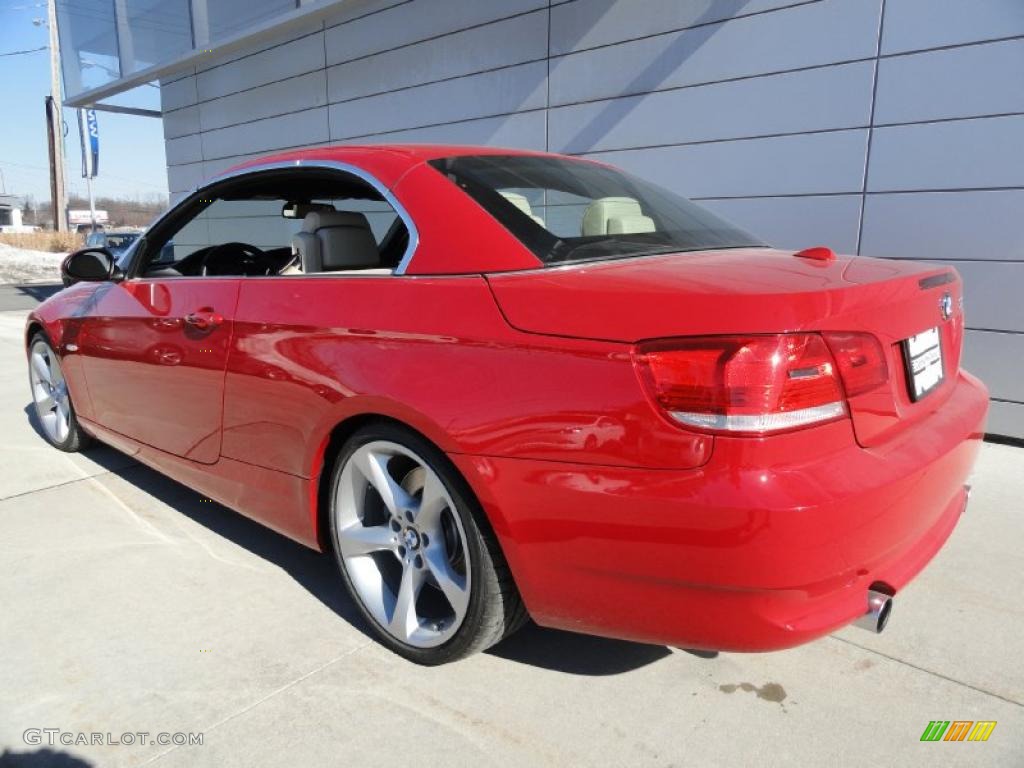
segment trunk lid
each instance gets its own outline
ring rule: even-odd
[[[959,366],[963,329],[960,280],[952,268],[918,262],[841,256],[825,261],[799,258],[792,251],[752,248],[681,253],[580,264],[486,276],[496,300],[509,323],[523,332],[633,343],[648,339],[683,336],[772,333],[827,330],[872,332],[884,346],[890,375],[887,385],[848,401],[858,441],[865,447],[875,445],[924,418],[946,399]],[[911,397],[903,354],[903,340],[932,328],[939,328],[945,380],[915,403]],[[949,293],[953,316],[944,320],[939,303]]]

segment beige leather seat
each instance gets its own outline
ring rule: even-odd
[[[362,213],[330,211],[312,211],[304,217],[301,230],[293,236],[292,243],[293,252],[297,253],[303,274],[328,272],[373,270],[386,273],[391,270],[380,270],[380,259],[378,247],[366,217]]]
[[[638,201],[628,197],[607,197],[594,200],[585,211],[582,222],[581,235],[585,237],[620,234],[630,234],[654,232],[656,228],[653,219],[644,215]]]
[[[533,214],[531,205],[526,197],[522,194],[509,192],[499,192],[503,197],[532,219],[533,221],[544,227],[544,220]]]

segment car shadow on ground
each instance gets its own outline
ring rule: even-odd
[[[0,755],[0,768],[90,768],[92,763],[63,751],[45,748],[33,751],[16,752],[5,749]]]
[[[61,283],[28,283],[16,284],[2,283],[0,287],[0,311],[25,310],[31,310],[48,298],[60,291],[63,287]]]
[[[18,284],[13,287],[19,294],[32,298],[39,303],[59,292],[64,286],[60,283],[40,283],[36,284]]]
[[[279,567],[325,606],[368,637],[373,636],[343,587],[332,555],[318,553],[204,497],[191,489],[141,464],[124,465],[131,457],[101,444],[95,444],[84,454],[105,469],[210,531]],[[543,628],[530,622],[523,629],[487,651],[495,657],[567,674],[598,676],[621,674],[654,663],[671,655],[667,648]],[[30,403],[24,410],[36,432],[42,436]]]
[[[671,655],[671,651],[664,646],[650,645],[580,634],[541,627],[531,622],[521,630],[485,652],[503,659],[563,673],[588,676],[604,676],[622,674],[654,663]]]

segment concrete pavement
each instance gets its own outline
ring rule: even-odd
[[[60,290],[62,286],[58,283],[52,283],[0,284],[0,311],[5,311],[23,309],[31,309],[39,303]]]
[[[1021,601],[1024,542],[1024,449],[985,445],[971,505],[946,548],[916,582],[899,595],[889,629],[879,637],[851,628],[801,648],[773,654],[716,656],[593,638],[529,627],[492,651],[450,666],[428,670],[410,664],[372,643],[340,585],[332,563],[106,448],[71,456],[49,449],[31,425],[21,334],[24,311],[0,312],[0,722],[0,764],[128,766],[391,765],[759,766],[1024,765],[1024,606]],[[25,744],[22,734],[31,728],[106,734],[202,732],[203,745],[71,745]],[[929,720],[997,720],[987,743],[920,743]]]

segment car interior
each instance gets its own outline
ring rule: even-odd
[[[259,276],[337,274],[388,275],[396,269],[409,245],[409,231],[405,222],[377,190],[360,179],[339,172],[305,169],[301,172],[267,172],[217,185],[194,195],[148,233],[139,273],[147,277],[206,276]]]
[[[548,215],[550,225],[540,216],[536,214],[526,193],[499,188],[498,193],[535,223],[551,231],[556,227],[566,236],[594,237],[607,235],[648,233],[657,231],[654,219],[644,214],[639,201],[629,197],[605,197],[587,201],[581,197],[570,202],[553,202],[542,206]],[[553,199],[554,193],[546,190],[539,190],[545,200],[550,194]]]

